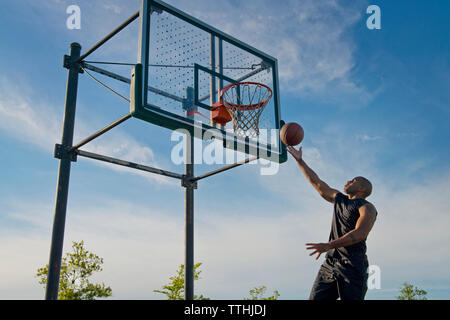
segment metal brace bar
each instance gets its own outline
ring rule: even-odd
[[[93,134],[80,142],[71,148],[70,151],[72,151],[81,147],[91,141],[115,127],[125,121],[131,118],[131,114],[129,113],[121,118],[102,129]]]
[[[148,172],[157,174],[173,178],[184,179],[185,176],[181,174],[175,173],[157,168],[139,164],[132,162],[102,155],[97,154],[90,152],[77,149],[77,150],[73,151],[80,156],[81,156],[97,160],[102,161],[135,169]]]
[[[122,30],[132,22],[139,17],[141,11],[137,11],[136,13],[124,22],[114,30],[98,42],[90,49],[87,51],[76,60],[76,62],[79,62],[83,60],[92,53],[105,43],[114,36]]]
[[[101,68],[93,66],[87,63],[83,62],[82,66],[87,69],[98,73],[112,78],[128,84],[131,84],[131,80],[128,78],[122,76]],[[147,88],[148,91],[155,93],[182,103],[183,103],[184,99],[175,95],[166,92],[156,88],[149,86]]]
[[[198,181],[207,177],[214,175],[218,173],[223,172],[228,170],[255,160],[259,158],[257,157],[250,157],[252,158],[247,158],[241,161],[237,162],[233,164],[210,172],[191,179],[190,180],[194,182]]]

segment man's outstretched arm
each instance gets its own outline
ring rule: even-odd
[[[315,172],[303,161],[302,156],[302,150],[301,146],[298,150],[291,146],[287,146],[287,149],[297,162],[301,170],[304,174],[307,179],[325,200],[333,203],[336,195],[340,192],[329,187],[328,184],[321,180]]]

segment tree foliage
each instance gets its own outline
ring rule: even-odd
[[[427,292],[424,290],[419,289],[417,286],[415,287],[411,284],[406,283],[408,282],[403,282],[403,287],[400,288],[400,293],[401,293],[398,297],[397,295],[397,300],[427,300]]]
[[[87,251],[84,247],[84,241],[79,242],[73,242],[72,247],[72,252],[63,257],[61,266],[58,296],[58,300],[95,300],[95,298],[105,298],[112,295],[112,289],[105,286],[103,283],[99,284],[90,283],[89,279],[94,273],[102,271],[103,259],[96,255]],[[39,283],[45,286],[47,282],[48,268],[48,264],[44,267],[38,269],[36,275],[39,279]]]
[[[171,280],[169,284],[163,285],[161,290],[152,290],[155,292],[160,293],[166,295],[168,300],[184,300],[184,265],[182,264],[176,272],[176,275],[169,278]],[[272,296],[264,297],[265,292],[267,288],[263,286],[253,288],[249,292],[251,298],[244,298],[244,300],[277,300],[280,295],[277,290],[274,291]],[[201,272],[198,268],[202,265],[202,263],[198,263],[194,265],[194,280],[198,280]],[[194,295],[194,300],[208,300],[210,299],[203,296],[204,295],[197,296]]]
[[[168,285],[163,285],[161,290],[152,290],[155,292],[163,294],[167,296],[168,300],[184,300],[184,285],[185,279],[184,270],[184,266],[182,263],[179,268],[176,272],[176,275],[169,278],[171,281]],[[202,263],[198,263],[194,265],[194,280],[198,280],[201,272],[198,268],[200,267]],[[194,300],[210,300],[207,298],[202,295],[198,296],[194,295]]]
[[[251,298],[244,298],[244,300],[277,300],[280,295],[278,291],[276,290],[274,291],[272,296],[266,297],[264,297],[265,292],[267,288],[264,286],[259,286],[261,287],[256,287],[252,289],[249,291],[250,297]]]

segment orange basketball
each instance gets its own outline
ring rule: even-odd
[[[285,145],[291,146],[295,146],[301,143],[304,137],[304,131],[302,127],[298,124],[294,122],[290,122],[288,123],[287,123],[281,128],[280,133],[280,137],[282,141]]]

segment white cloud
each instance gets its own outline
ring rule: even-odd
[[[122,10],[118,5],[112,4],[104,4],[103,6],[106,10],[110,10],[114,12],[115,14],[119,14],[123,11]]]
[[[308,0],[293,0],[276,3],[272,1],[221,1],[220,10],[208,0],[199,0],[187,2],[175,0],[168,3],[249,44],[270,54],[278,59],[281,90],[333,104],[363,106],[369,103],[377,93],[369,91],[352,77],[352,71],[355,66],[355,54],[356,46],[349,32],[361,18],[361,2],[343,5],[333,0],[318,1]],[[98,1],[80,4],[83,17],[81,30],[75,33],[62,30],[74,41],[82,42],[84,50],[102,38],[132,14],[139,9],[139,1],[135,0],[125,5],[119,1]],[[137,56],[138,24],[136,20],[132,25],[122,31],[93,54],[89,59],[134,62]],[[65,20],[59,11],[70,2],[64,1],[55,6],[53,2],[47,1],[45,15],[49,15],[48,21]]]
[[[222,2],[220,11],[208,5],[207,1],[197,0],[186,4],[180,1],[173,1],[174,5],[179,7],[198,18],[222,30],[243,41],[276,57],[279,61],[279,72],[281,83],[281,90],[322,99],[325,97],[328,101],[339,102],[345,101],[352,102],[357,97],[357,103],[365,104],[371,100],[373,95],[353,80],[351,76],[351,72],[355,65],[354,53],[356,48],[348,32],[361,18],[361,9],[357,4],[342,6],[337,1],[314,1],[308,0],[277,3],[266,1]]]
[[[60,36],[68,45],[72,42],[79,42],[82,46],[82,52],[86,51],[92,46],[107,35],[137,11],[139,10],[139,0],[129,0],[125,2],[118,0],[77,1],[65,0],[43,0],[41,1],[28,1],[26,5],[32,8],[34,12],[38,12],[36,24],[42,25],[53,31],[55,36]],[[115,36],[89,57],[92,60],[99,59],[112,60],[118,62],[136,62],[137,53],[138,27],[138,20],[135,21]],[[66,27],[66,21],[69,16],[66,12],[66,8],[71,5],[78,5],[81,11],[81,29],[75,31],[71,30]]]
[[[177,251],[181,256],[183,243],[182,230],[182,220],[178,221],[161,212],[152,211],[149,216],[147,207],[138,207],[112,199],[107,199],[108,206],[100,208],[93,206],[73,207],[69,206],[66,223],[64,252],[70,251],[72,241],[84,240],[87,249],[104,258],[104,271],[95,277],[96,281],[102,282],[113,287],[114,298],[154,299],[158,297],[150,290],[160,288],[160,279],[167,278],[168,272],[176,267],[179,261]],[[22,227],[19,231],[13,227],[8,228],[3,225],[0,234],[3,266],[0,275],[0,296],[4,299],[42,299],[44,292],[34,277],[37,267],[41,267],[48,263],[52,217],[52,208],[47,205],[22,204],[7,213],[7,220],[27,225],[30,229],[25,233]]]
[[[0,86],[2,93],[0,97],[0,128],[9,133],[20,140],[33,144],[47,151],[51,150],[53,145],[57,139],[57,134],[61,127],[58,120],[57,113],[46,104],[34,99],[30,97],[32,93],[30,88],[25,85],[21,86],[20,90],[15,86],[11,85],[5,77],[0,77]]]
[[[38,268],[43,266],[48,263],[49,240],[44,237],[34,234],[8,235],[2,234],[0,237],[0,250],[3,254],[2,261],[2,268],[0,268],[0,299],[4,300],[19,299],[17,300],[28,299],[44,299],[44,290],[41,288],[35,275]]]
[[[64,252],[70,250],[71,242],[84,240],[87,248],[104,258],[104,271],[96,277],[98,281],[102,281],[113,288],[114,297],[120,299],[163,299],[164,297],[152,292],[168,282],[169,276],[173,275],[179,264],[184,263],[184,222],[182,214],[177,217],[160,209],[152,208],[150,215],[147,207],[109,199],[104,199],[108,206],[100,208],[88,205],[70,207],[67,216]],[[299,236],[301,243],[305,241],[304,237],[312,231],[304,228],[304,220],[299,216],[286,214],[279,218],[264,218],[246,217],[245,213],[235,210],[235,214],[229,217],[223,216],[219,220],[204,215],[196,221],[195,250],[196,260],[204,263],[202,267],[202,279],[198,283],[197,292],[213,298],[233,298],[238,299],[248,296],[248,290],[257,285],[264,284],[276,290],[280,284],[289,285],[288,279],[280,276],[266,280],[264,276],[274,271],[280,275],[281,271],[291,273],[294,279],[302,279],[306,276],[292,274],[293,270],[306,263],[301,257],[305,255],[303,246],[298,245]],[[28,298],[39,299],[40,289],[33,282],[32,276],[37,268],[47,263],[50,242],[51,218],[49,205],[24,204],[16,203],[16,208],[8,212],[7,220],[21,223],[31,227],[24,238],[11,227],[8,232],[1,232],[0,240],[4,245],[2,252],[7,267],[2,271],[0,295],[4,299],[20,297],[19,293],[12,293],[7,291],[18,278],[27,279],[28,286],[23,282],[21,288],[34,293]],[[17,253],[27,249],[33,247],[33,254],[26,256]],[[128,273],[124,277],[124,270],[134,270]],[[236,219],[240,220],[238,225]]]
[[[239,299],[248,296],[248,290],[259,285],[267,285],[269,292],[279,289],[282,299],[306,299],[322,258],[318,262],[308,255],[303,243],[327,241],[331,220],[332,206],[323,200],[301,175],[295,164],[291,162],[277,180],[285,189],[267,191],[279,193],[280,211],[274,212],[255,202],[250,213],[236,202],[225,208],[216,207],[214,216],[198,209],[195,222],[195,260],[202,263],[202,279],[196,282],[196,293],[219,299]],[[66,229],[65,251],[69,250],[71,241],[85,240],[87,248],[105,258],[104,271],[96,277],[113,288],[115,299],[163,299],[164,296],[150,292],[167,283],[179,265],[184,262],[184,216],[164,209],[113,199],[103,199],[104,206],[86,203],[69,207]],[[437,281],[447,281],[446,266],[450,261],[449,253],[442,244],[450,242],[447,230],[450,223],[448,212],[448,200],[440,196],[449,192],[447,183],[449,171],[440,178],[431,179],[423,185],[410,185],[398,191],[385,183],[377,182],[376,191],[371,199],[378,209],[379,215],[375,226],[368,239],[369,262],[380,266],[382,274],[381,284],[383,289],[399,287],[403,281],[430,286]],[[26,236],[22,237],[25,232],[3,226],[0,241],[6,267],[2,271],[0,296],[6,299],[14,294],[7,291],[17,279],[28,279],[19,281],[21,288],[35,292],[30,297],[40,299],[40,294],[30,276],[40,264],[47,263],[52,219],[50,206],[37,204],[10,204],[6,221],[24,222],[27,227]],[[34,247],[32,255],[23,255],[19,253],[30,247]],[[134,270],[125,274],[123,270]],[[286,175],[291,178],[282,180]]]
[[[22,81],[20,90],[9,82],[5,77],[0,77],[0,88],[3,93],[0,97],[0,129],[6,132],[15,138],[30,144],[46,152],[53,152],[54,145],[60,141],[62,123],[61,112],[57,112],[58,109],[40,97],[27,85],[26,81]],[[108,139],[95,140],[82,149],[130,161],[159,167],[152,149],[139,143],[131,136],[118,128],[114,128],[108,135]],[[113,170],[133,173],[161,183],[172,185],[179,185],[171,180],[163,176],[150,174],[124,167],[95,161],[96,164],[109,167]],[[89,120],[78,117],[74,140],[75,143],[98,131]]]
[[[357,139],[363,141],[373,141],[378,140],[383,138],[380,136],[373,136],[366,134],[360,134],[356,136]]]
[[[376,199],[379,215],[379,228],[382,228],[383,232],[374,232],[373,238],[374,246],[378,252],[377,258],[385,263],[399,264],[405,267],[405,274],[424,271],[428,268],[439,268],[439,264],[450,259],[447,250],[438,244],[450,242],[450,237],[446,230],[450,224],[450,217],[448,213],[448,199],[443,198],[441,194],[448,194],[449,190],[448,181],[450,176],[450,172],[443,172],[441,176],[426,179],[423,184],[419,185],[408,184],[401,189],[395,189],[385,186],[379,191]],[[380,254],[382,249],[392,245],[393,250],[387,254]],[[408,270],[408,264],[415,264],[415,270]],[[430,274],[429,277],[438,276]]]

